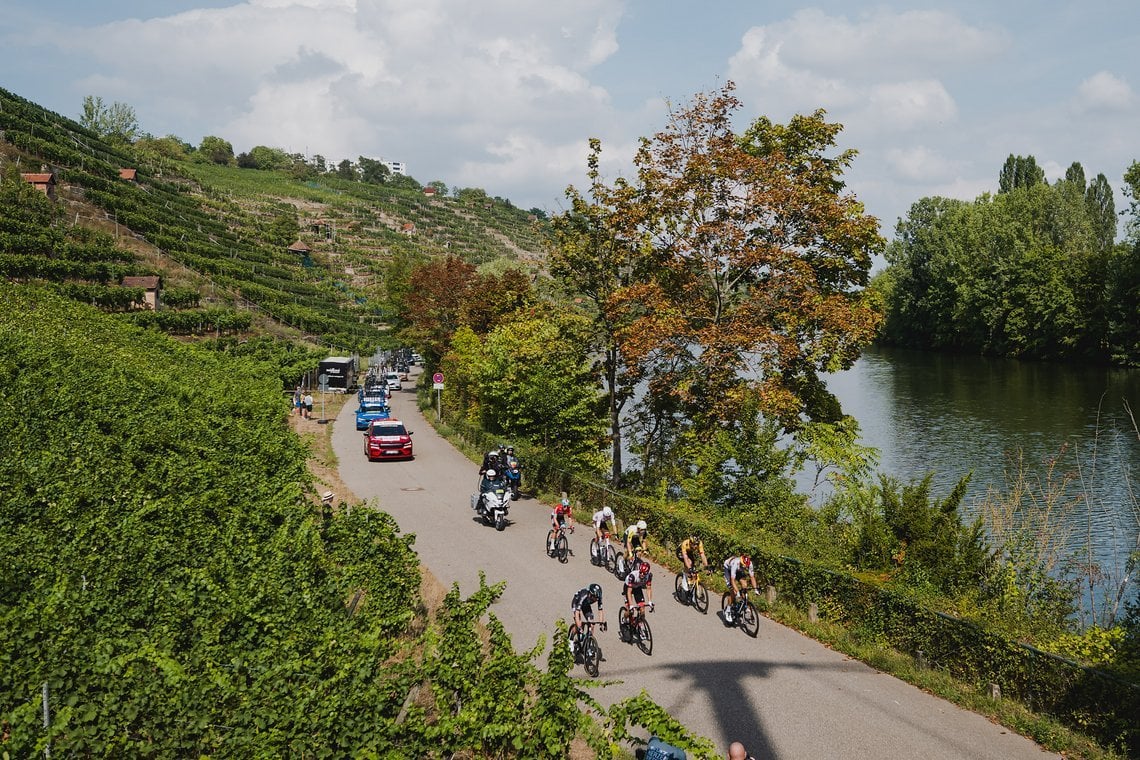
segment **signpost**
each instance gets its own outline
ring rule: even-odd
[[[441,391],[444,387],[444,374],[438,371],[433,374],[433,389],[436,390],[437,396],[437,421],[441,421]]]

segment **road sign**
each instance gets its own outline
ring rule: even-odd
[[[318,386],[319,390],[323,391],[327,391],[329,386],[329,377],[327,373],[321,373],[318,377]]]
[[[433,375],[433,383],[440,384],[444,383],[444,377],[443,373],[439,372],[435,372]]]

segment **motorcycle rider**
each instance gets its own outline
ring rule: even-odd
[[[521,477],[521,464],[515,454],[513,445],[506,447],[505,452],[500,452],[500,462],[501,468],[504,472],[512,490],[512,498],[517,499]]]
[[[479,488],[479,496],[476,506],[477,512],[481,515],[486,513],[484,494],[498,490],[505,487],[502,478],[494,468],[485,469]]]
[[[501,470],[499,455],[497,450],[492,449],[485,454],[479,472],[480,475],[484,475],[488,469],[494,469]]]

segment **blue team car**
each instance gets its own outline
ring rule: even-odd
[[[366,430],[371,422],[377,420],[385,420],[390,418],[391,414],[389,406],[380,400],[366,397],[359,407],[356,412],[356,430]]]

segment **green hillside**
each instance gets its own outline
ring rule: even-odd
[[[524,267],[535,266],[543,243],[530,215],[502,199],[493,199],[477,188],[446,198],[426,197],[414,181],[391,186],[352,181],[330,174],[247,169],[161,155],[138,146],[105,141],[75,122],[0,88],[0,164],[5,202],[0,208],[0,273],[11,280],[52,283],[72,297],[110,309],[130,310],[139,293],[124,294],[119,286],[126,275],[159,274],[175,297],[164,301],[172,310],[192,312],[131,318],[169,332],[211,334],[268,331],[306,338],[332,349],[365,353],[386,342],[393,311],[385,274],[394,266],[442,254],[456,255],[476,264],[500,258],[516,260]],[[21,172],[52,172],[56,182],[55,198],[47,203],[24,191]],[[135,180],[122,179],[121,169],[136,169]],[[295,250],[299,241],[310,250]]]

